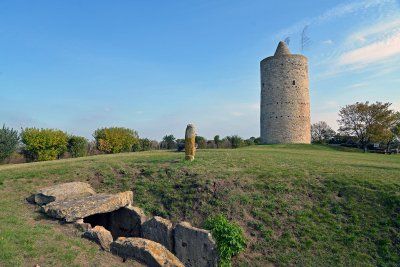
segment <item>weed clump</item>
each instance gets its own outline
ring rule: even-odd
[[[231,258],[239,253],[245,249],[246,245],[246,241],[244,236],[243,231],[237,224],[231,222],[223,215],[218,215],[210,218],[205,221],[204,226],[207,230],[210,230],[217,243],[218,252],[219,254],[219,266],[231,266]]]

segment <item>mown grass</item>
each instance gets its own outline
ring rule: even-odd
[[[164,216],[174,221],[187,220],[200,227],[206,218],[217,213],[223,213],[243,227],[249,243],[246,251],[233,260],[236,266],[264,266],[270,263],[278,265],[327,266],[399,266],[400,255],[400,157],[393,155],[381,155],[339,151],[329,147],[305,145],[276,145],[250,147],[233,150],[199,150],[195,162],[185,162],[181,153],[161,151],[100,156],[41,163],[0,166],[0,263],[22,265],[27,262],[57,263],[61,265],[86,265],[102,257],[96,249],[76,236],[63,233],[57,239],[53,233],[65,228],[54,223],[49,225],[43,220],[31,222],[38,214],[22,200],[33,190],[51,184],[69,181],[88,181],[100,192],[134,191],[134,202],[149,214]]]

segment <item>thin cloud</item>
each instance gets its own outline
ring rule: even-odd
[[[399,33],[384,40],[375,42],[367,45],[350,51],[343,54],[340,58],[338,64],[341,65],[362,64],[363,65],[384,60],[389,58],[400,54],[400,33]]]
[[[320,15],[315,17],[302,20],[287,28],[282,30],[277,34],[279,38],[300,32],[306,25],[314,25],[319,24],[347,15],[352,14],[368,9],[389,4],[396,4],[396,0],[361,0],[363,1],[358,1],[350,3],[345,4],[341,4],[326,11]]]

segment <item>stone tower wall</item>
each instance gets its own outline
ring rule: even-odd
[[[287,54],[269,57],[261,61],[261,114],[260,118],[261,124],[261,141],[268,144],[281,143],[311,143],[310,124],[310,102],[309,91],[308,68],[307,58],[301,55]]]

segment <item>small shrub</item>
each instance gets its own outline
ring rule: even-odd
[[[19,140],[19,136],[17,131],[11,128],[6,128],[4,124],[3,126],[0,130],[0,162],[4,161],[7,158],[12,155],[12,154],[16,149],[18,145]]]
[[[127,152],[132,151],[133,147],[136,146],[139,141],[139,138],[137,132],[131,129],[120,127],[113,127],[109,128],[102,128],[95,131],[93,135],[96,141],[97,147],[100,151],[107,153],[116,153]]]
[[[225,216],[221,215],[216,216],[207,219],[204,225],[206,229],[210,230],[213,236],[216,241],[220,260],[219,265],[222,266],[231,266],[231,258],[239,253],[245,249],[246,245],[246,241],[242,230],[239,226],[234,223],[229,222]]]
[[[195,143],[197,144],[197,148],[199,149],[203,149],[207,148],[207,139],[205,137],[199,136],[195,136]]]
[[[67,149],[68,137],[66,133],[60,130],[50,129],[25,128],[21,134],[22,141],[25,146],[24,151],[27,159],[40,161],[53,160],[59,158]]]
[[[234,136],[228,136],[227,139],[230,143],[231,144],[231,148],[238,148],[243,146],[244,145],[244,141],[243,140],[240,136],[236,135],[232,135]]]
[[[79,136],[70,136],[68,140],[68,146],[67,144],[68,151],[71,155],[73,157],[82,157],[87,155],[88,147],[88,141],[86,138]]]
[[[143,138],[145,139],[140,139],[141,149],[143,151],[147,151],[152,149],[152,141],[147,138]]]

